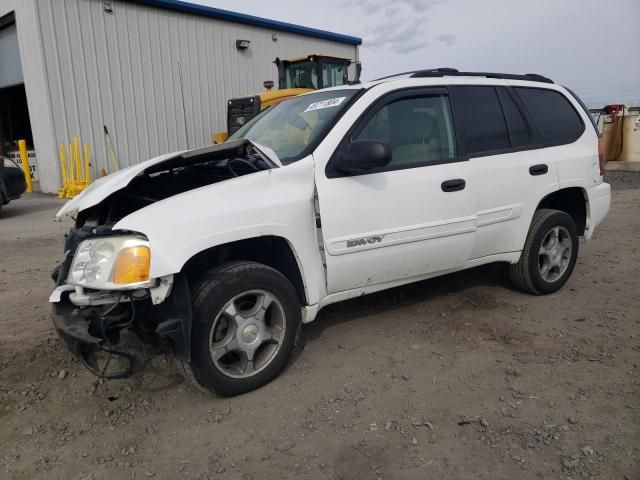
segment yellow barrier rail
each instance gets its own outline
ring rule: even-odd
[[[59,149],[59,158],[61,169],[61,174],[63,185],[58,191],[58,198],[73,198],[83,191],[91,182],[91,174],[90,151],[89,146],[85,144],[82,149],[78,136],[75,136],[73,143],[68,144],[68,155],[65,144],[60,144]],[[84,153],[84,158],[81,157]]]

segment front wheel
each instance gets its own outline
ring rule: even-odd
[[[548,294],[557,291],[566,283],[574,268],[578,254],[579,240],[576,226],[574,220],[565,212],[548,209],[540,209],[535,212],[522,254],[518,262],[510,267],[510,276],[515,285],[521,289],[534,294]]]
[[[283,275],[268,266],[252,262],[236,262],[217,268],[210,272],[195,291],[193,299],[193,325],[190,363],[179,362],[181,369],[187,378],[202,390],[223,396],[233,396],[259,388],[273,379],[282,371],[291,355],[301,323],[301,306],[294,288]]]

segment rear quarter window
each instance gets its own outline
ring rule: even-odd
[[[556,145],[572,143],[578,139],[584,131],[584,124],[580,116],[568,99],[561,93],[554,90],[525,87],[514,87],[514,90],[523,102],[540,134],[542,141],[545,145]]]

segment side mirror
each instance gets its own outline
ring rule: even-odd
[[[355,85],[360,83],[360,78],[362,70],[362,67],[361,62],[357,61],[359,62],[354,62],[355,66],[355,77],[353,80],[349,81],[348,82],[349,85]]]
[[[392,153],[389,145],[383,142],[374,140],[357,140],[348,144],[334,165],[335,169],[343,173],[357,173],[386,166],[392,160]]]

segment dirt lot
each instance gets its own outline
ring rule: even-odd
[[[640,479],[640,173],[613,172],[614,195],[612,211],[591,242],[582,245],[576,272],[561,292],[542,298],[513,291],[499,265],[481,268],[366,297],[324,310],[317,321],[304,329],[305,346],[280,378],[258,391],[232,399],[208,398],[188,386],[174,373],[166,357],[159,357],[141,374],[127,381],[112,381],[99,385],[59,344],[50,321],[47,298],[53,284],[47,275],[61,254],[61,238],[66,225],[50,221],[60,202],[40,195],[22,199],[4,209],[0,227],[0,477],[20,479],[118,479],[123,478],[256,479],[305,478],[314,479]]]

